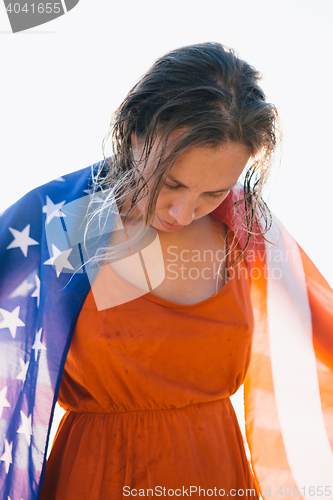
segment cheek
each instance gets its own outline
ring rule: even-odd
[[[156,211],[161,210],[167,208],[174,203],[174,197],[169,193],[160,192],[156,202]]]

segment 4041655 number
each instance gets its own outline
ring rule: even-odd
[[[39,3],[28,3],[22,4],[15,2],[17,3],[11,3],[6,7],[7,12],[12,13],[37,13],[41,14],[45,13],[49,14],[54,13],[56,14],[61,13],[61,3],[53,3],[49,2],[45,3],[37,2]]]
[[[302,494],[302,496],[309,496],[307,495],[314,496],[314,495],[321,496],[330,496],[331,494],[331,487],[329,486],[320,486],[314,487],[316,486],[311,486],[307,488],[305,487],[299,487],[301,488],[296,487],[292,492],[292,488],[289,486],[282,488],[282,486],[277,490],[277,495],[284,496],[297,495]]]

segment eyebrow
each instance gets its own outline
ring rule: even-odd
[[[206,193],[213,194],[227,192],[233,189],[234,185],[230,187],[213,191],[208,191],[204,193]],[[187,186],[175,179],[172,175],[173,174],[169,174],[167,177],[167,179],[172,180],[170,181],[174,182],[178,184],[178,186],[188,189],[189,189],[188,186]]]

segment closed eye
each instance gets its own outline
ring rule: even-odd
[[[214,198],[218,198],[224,195],[228,194],[228,192],[222,192],[218,193],[207,193],[208,196],[209,194],[209,196]]]
[[[180,188],[183,187],[178,185],[174,186],[170,185],[166,183],[164,183],[164,186],[171,190],[175,190]]]
[[[226,191],[222,191],[222,192],[215,193],[211,193],[207,192],[208,193],[202,193],[210,197],[214,198],[218,198],[226,194],[227,193]],[[175,186],[165,183],[164,182],[164,186],[168,189],[172,190],[176,190],[181,188],[184,186],[176,185]]]

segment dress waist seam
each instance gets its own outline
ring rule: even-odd
[[[66,413],[69,414],[71,413],[81,415],[81,414],[104,415],[118,415],[130,413],[148,412],[161,411],[169,411],[180,410],[188,408],[195,407],[201,405],[206,405],[223,401],[227,400],[231,401],[230,400],[229,396],[215,400],[195,403],[187,405],[181,407],[167,408],[140,409],[134,410],[130,410],[117,412],[113,412],[101,411],[102,412],[92,411],[93,412],[86,411],[66,410]]]

